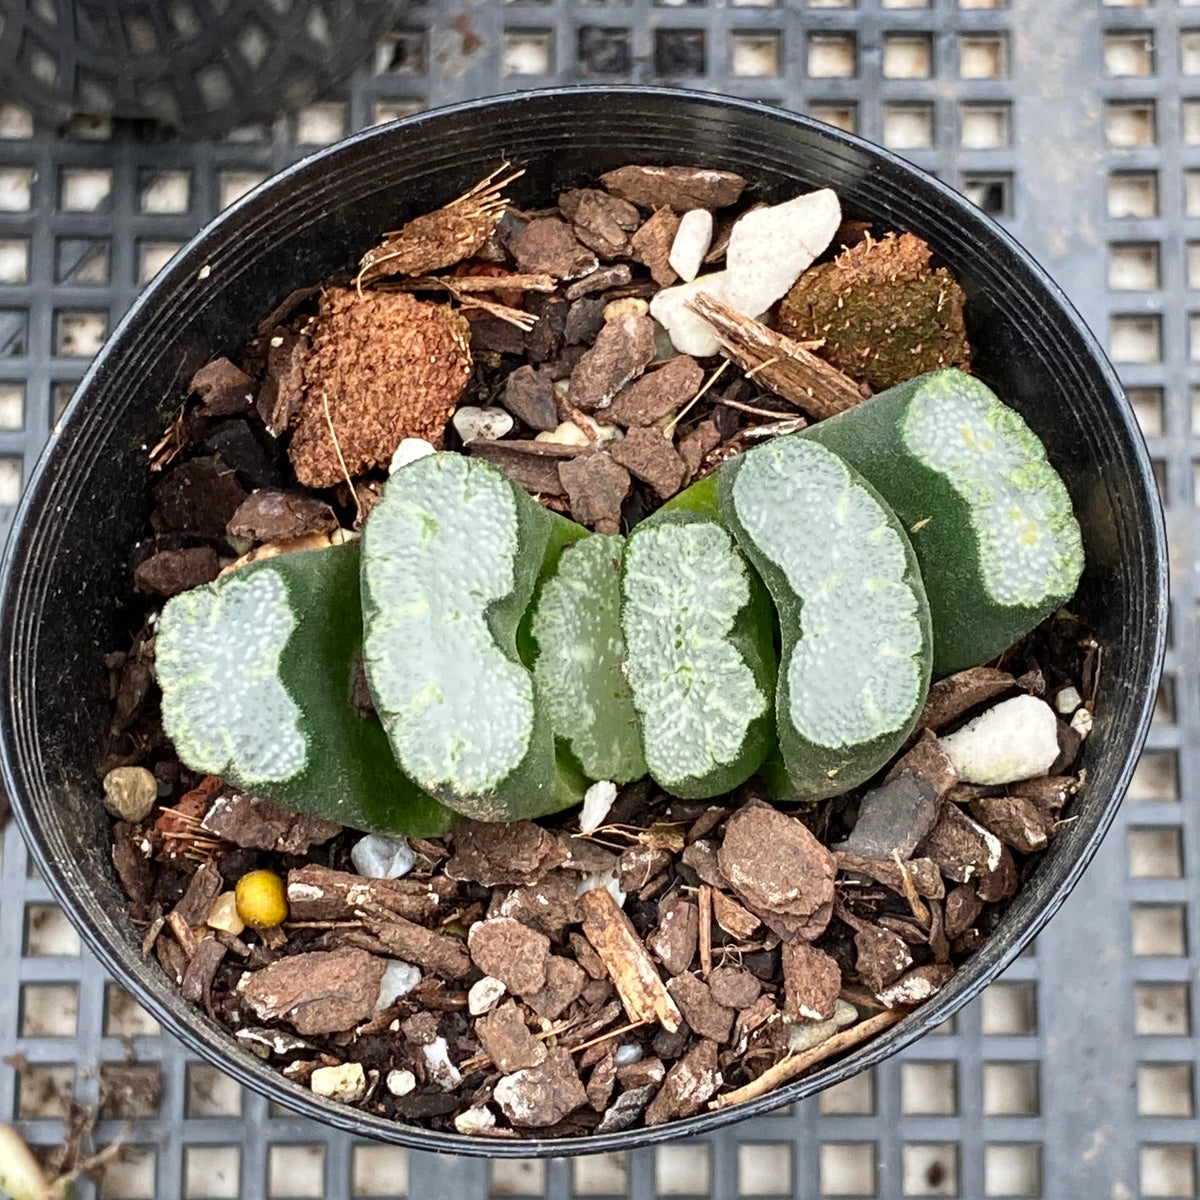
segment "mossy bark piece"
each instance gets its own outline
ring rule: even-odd
[[[360,550],[357,543],[274,557],[172,598],[163,609],[156,644],[156,673],[163,692],[163,726],[187,767],[219,777],[282,805],[367,831],[432,836],[447,830],[453,815],[415,786],[397,767],[379,719],[354,704],[354,681],[363,638],[359,585]]]
[[[914,554],[893,513],[871,486],[831,451],[792,436],[778,438],[731,461],[720,473],[721,515],[769,589],[779,615],[782,648],[775,714],[784,775],[768,768],[768,777],[783,798],[812,800],[843,793],[876,773],[905,741],[922,709],[930,679],[931,647],[929,615]]]
[[[951,368],[908,381],[800,434],[833,450],[863,474],[886,499],[906,528],[920,564],[931,610],[934,635],[934,674],[936,679],[990,661],[1074,595],[1085,562],[1082,541],[1067,489],[1047,459],[1043,445],[1017,412],[1003,404],[980,380]]]
[[[626,783],[647,774],[631,689],[624,673],[626,650],[620,620],[620,575],[624,544],[623,537],[595,534],[562,551],[555,572],[542,585],[533,610],[531,631],[537,650],[533,678],[562,753],[578,764],[589,779]]]
[[[516,632],[533,594],[551,538],[552,516],[489,464],[449,452],[420,458],[392,475],[364,530],[362,568],[365,631],[364,658],[370,690],[399,765],[424,789],[457,812],[483,821],[507,821],[548,813],[570,802],[557,787],[554,750],[549,720],[537,698],[532,674],[520,660]]]
[[[666,791],[684,798],[708,798],[736,787],[754,773],[774,743],[772,700],[774,681],[773,619],[767,592],[720,524],[697,513],[661,513],[638,526],[627,539],[622,576],[622,624],[628,656],[628,677],[640,723],[643,750],[650,774]]]

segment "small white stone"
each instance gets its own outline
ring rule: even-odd
[[[1057,719],[1052,707],[1032,695],[1021,695],[993,706],[959,730],[942,738],[941,743],[963,782],[991,785],[1008,783],[1044,775],[1058,756]]]
[[[1073,686],[1068,686],[1061,689],[1055,696],[1054,705],[1059,714],[1068,716],[1076,711],[1082,703],[1082,698],[1078,690]]]
[[[406,995],[418,986],[422,978],[421,970],[414,965],[401,960],[389,959],[381,982],[379,995],[374,1008],[375,1013],[391,1006],[398,999]]]
[[[435,447],[425,439],[419,438],[403,438],[393,455],[389,467],[389,473],[394,473],[403,467],[426,456],[436,453]]]
[[[199,270],[197,274],[197,279],[203,281],[209,278],[211,274],[211,266],[206,263]]]
[[[669,266],[686,282],[694,280],[711,245],[714,226],[712,213],[703,209],[693,209],[683,214],[668,257]]]
[[[491,1010],[505,993],[507,989],[505,984],[496,978],[489,976],[485,976],[471,986],[468,992],[468,1009],[471,1016],[477,1017]]]
[[[390,1094],[397,1097],[402,1097],[409,1094],[416,1088],[417,1082],[414,1074],[409,1070],[403,1069],[390,1071],[386,1078],[386,1087]]]
[[[365,878],[384,879],[394,879],[403,877],[411,871],[415,863],[415,855],[405,837],[373,834],[360,839],[351,849],[351,860],[357,872]]]
[[[366,1095],[367,1083],[363,1067],[360,1063],[353,1062],[335,1066],[318,1067],[313,1073],[310,1080],[310,1087],[315,1094],[344,1103],[355,1103]]]
[[[438,1036],[433,1043],[423,1046],[422,1051],[425,1060],[427,1077],[433,1083],[444,1091],[451,1091],[461,1083],[461,1074],[449,1057],[446,1039]]]
[[[717,271],[697,278],[691,281],[660,290],[650,301],[650,313],[666,330],[677,353],[706,357],[717,353],[720,345],[715,333],[710,325],[685,305],[702,291],[728,303],[731,279],[728,271]]]
[[[207,925],[211,928],[224,931],[235,937],[240,936],[246,926],[238,915],[236,904],[236,892],[228,891],[219,895],[214,903],[206,920]]]
[[[495,1127],[496,1122],[495,1115],[485,1106],[471,1108],[457,1115],[454,1119],[455,1128],[460,1133],[469,1135],[480,1133]]]
[[[644,1052],[642,1046],[637,1042],[621,1043],[617,1048],[614,1055],[614,1062],[617,1067],[635,1064],[643,1058]]]
[[[595,872],[584,876],[577,885],[577,895],[582,895],[587,892],[602,887],[606,888],[619,907],[623,907],[626,897],[619,885],[619,872],[615,866],[606,872]]]
[[[585,792],[580,819],[580,831],[585,834],[590,834],[600,827],[616,799],[617,789],[615,783],[608,781],[598,781],[591,784]]]
[[[645,299],[634,296],[629,296],[610,301],[603,310],[603,317],[606,322],[615,318],[626,315],[643,316],[649,312],[649,304]]]
[[[499,408],[481,408],[473,406],[463,406],[456,411],[451,422],[465,444],[478,440],[495,440],[501,438],[513,428],[513,417],[506,410]]]
[[[561,422],[554,431],[543,431],[535,435],[535,441],[572,446],[586,446],[590,444],[590,440],[581,428],[572,421]]]
[[[1082,740],[1087,738],[1093,728],[1093,717],[1090,711],[1084,707],[1080,707],[1074,714],[1070,723],[1071,729],[1075,731]]]
[[[789,291],[800,275],[829,245],[841,222],[841,210],[837,195],[829,188],[795,197],[782,204],[750,210],[733,225],[726,257],[726,271],[730,278],[728,301],[738,311],[754,316],[764,311]]]
[[[579,427],[598,445],[603,446],[620,439],[623,435],[619,427],[612,425],[605,425],[598,422],[588,414],[579,412],[576,418]]]
[[[146,768],[139,766],[125,766],[112,769],[103,777],[104,805],[111,814],[129,823],[138,823],[147,818],[157,804],[158,788],[156,777]]]

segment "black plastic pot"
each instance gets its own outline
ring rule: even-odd
[[[809,120],[767,107],[695,93],[633,87],[535,92],[455,106],[365,133],[309,158],[248,195],[192,240],[134,306],[91,368],[27,488],[3,565],[0,625],[3,709],[0,718],[4,781],[40,870],[92,949],[164,1026],[241,1082],[298,1111],[347,1130],[427,1150],[520,1157],[622,1149],[704,1131],[812,1094],[898,1051],[957,1011],[1010,963],[1064,900],[1092,856],[1124,795],[1147,731],[1161,667],[1167,616],[1165,544],[1160,507],[1143,442],[1113,370],[1076,313],[1030,256],[958,194],[883,150]],[[763,199],[779,200],[817,185],[836,188],[848,214],[925,237],[965,287],[978,371],[1039,432],[1068,484],[1083,528],[1088,561],[1081,602],[1105,648],[1094,736],[1085,743],[1086,782],[1061,833],[992,936],[937,997],[879,1038],[837,1063],[750,1104],[652,1129],[569,1141],[488,1141],[406,1127],[318,1098],[253,1057],[177,993],[154,962],[143,959],[110,865],[108,821],[100,802],[96,765],[108,711],[103,655],[115,647],[128,553],[147,520],[146,453],[180,404],[191,372],[216,353],[233,352],[283,295],[347,267],[385,230],[460,193],[506,157],[528,169],[514,190],[517,204],[543,206],[560,190],[627,162],[698,163],[741,171]]]

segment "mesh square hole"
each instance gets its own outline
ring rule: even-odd
[[[1179,801],[1178,760],[1176,752],[1172,750],[1146,750],[1139,758],[1130,787],[1130,798],[1138,802],[1175,802]]]
[[[171,169],[143,168],[139,173],[138,192],[139,210],[146,213],[163,214],[175,214],[186,213],[190,207],[191,173],[187,170]]]
[[[1184,173],[1185,199],[1185,215],[1189,217],[1200,216],[1200,171],[1190,170]]]
[[[856,40],[853,34],[810,33],[807,40],[807,75],[811,78],[852,78],[857,74],[856,59]]]
[[[1157,724],[1170,725],[1176,723],[1175,687],[1173,678],[1164,675],[1158,689],[1152,721]],[[1163,398],[1161,389],[1133,389],[1139,393],[1148,392],[1157,394],[1158,414],[1158,428],[1160,433],[1163,427],[1162,416]],[[1195,433],[1197,421],[1199,417],[1196,392],[1193,388],[1192,399],[1192,415],[1193,433]],[[1139,404],[1131,397],[1136,412],[1140,412]]]
[[[960,145],[965,149],[982,150],[1003,148],[1011,145],[1011,106],[1006,103],[987,104],[981,103],[968,103],[960,105]]]
[[[149,1147],[125,1146],[119,1155],[107,1162],[98,1194],[102,1200],[153,1200],[156,1195],[155,1177],[156,1171],[156,1154],[154,1149]]]
[[[11,140],[27,139],[32,137],[34,129],[32,111],[19,103],[0,101],[0,139]]]
[[[1142,1036],[1187,1036],[1190,1030],[1189,989],[1187,984],[1167,983],[1143,983],[1135,985],[1134,993],[1135,1009],[1135,1032]]]
[[[609,1152],[572,1159],[573,1194],[577,1196],[625,1196],[628,1170],[626,1156],[623,1152]]]
[[[16,431],[24,428],[25,414],[25,384],[21,382],[0,381],[0,431]]]
[[[23,357],[28,351],[28,310],[16,308],[0,308],[0,357]]]
[[[963,194],[982,211],[986,214],[995,217],[1006,217],[1012,215],[1012,177],[1008,174],[985,174],[965,173],[963,177]]]
[[[658,1147],[655,1151],[655,1177],[656,1189],[658,1197],[675,1196],[703,1197],[709,1194],[711,1171],[711,1149],[706,1143],[690,1142],[680,1145]]]
[[[906,1143],[903,1147],[902,1159],[903,1167],[902,1189],[905,1196],[958,1196],[958,1167],[957,1146],[952,1143],[931,1144],[927,1143]]]
[[[852,9],[857,7],[857,0],[806,0],[806,7],[812,9]]]
[[[1161,318],[1158,314],[1130,314],[1113,316],[1110,323],[1109,351],[1114,361],[1121,363],[1146,364],[1161,362],[1162,356]]]
[[[185,1112],[188,1118],[221,1117],[239,1117],[242,1113],[243,1096],[241,1086],[231,1077],[214,1067],[198,1063],[189,1063],[186,1072]]]
[[[545,1174],[544,1161],[537,1159],[494,1160],[490,1169],[491,1178],[490,1197],[520,1197],[525,1198],[542,1197],[545,1186]]]
[[[1193,1066],[1189,1063],[1155,1063],[1139,1065],[1137,1073],[1137,1102],[1139,1117],[1193,1117],[1194,1110]]]
[[[985,1179],[985,1194],[989,1197],[1010,1197],[1034,1198],[1042,1196],[1041,1173],[1041,1147],[1037,1144],[1002,1144],[992,1143],[985,1147],[984,1165]]]
[[[821,1144],[819,1153],[820,1191],[822,1196],[874,1196],[876,1192],[876,1148],[874,1143],[856,1143],[834,1142]]]
[[[25,926],[24,953],[30,957],[53,956],[79,956],[81,947],[79,936],[58,905],[52,904],[28,904],[25,910]]]
[[[928,148],[934,144],[934,112],[932,104],[910,104],[885,104],[883,110],[883,143],[886,147],[898,150]]]
[[[126,1119],[157,1116],[162,1098],[161,1067],[157,1064],[142,1064],[110,1063],[101,1065],[99,1070],[100,1092],[100,1117],[108,1119]]]
[[[1188,75],[1200,75],[1200,30],[1181,30],[1179,34],[1180,56],[1180,67],[1183,74]]]
[[[266,172],[249,170],[233,170],[219,172],[219,206],[223,209],[231,205],[248,193],[266,179]]]
[[[324,1181],[325,1147],[321,1145],[273,1145],[268,1149],[267,1195],[273,1199],[286,1197],[318,1200],[326,1195]]]
[[[32,200],[33,173],[32,169],[21,167],[0,168],[0,212],[25,212],[31,208]]]
[[[1158,175],[1154,172],[1117,172],[1109,175],[1107,190],[1108,215],[1113,218],[1154,218],[1159,212]]]
[[[954,1115],[957,1111],[956,1063],[950,1062],[907,1062],[901,1064],[901,1110],[906,1115]]]
[[[656,74],[667,77],[703,75],[706,69],[706,31],[702,29],[658,29],[654,37],[654,66]]]
[[[1183,100],[1181,104],[1181,128],[1183,141],[1187,145],[1195,145],[1200,144],[1200,101],[1194,100]]]
[[[25,239],[0,239],[0,283],[9,284],[22,284],[28,282],[29,256],[29,242]]]
[[[340,139],[346,131],[347,109],[345,103],[329,102],[309,104],[298,112],[296,122],[296,139],[298,145],[328,145]]]
[[[17,504],[20,498],[22,484],[23,468],[22,459],[14,456],[0,457],[0,506],[13,506]]]
[[[1156,110],[1154,101],[1110,101],[1106,103],[1104,115],[1104,127],[1108,144],[1115,148],[1134,148],[1154,145],[1156,141]]]
[[[376,74],[423,74],[427,69],[427,33],[422,30],[399,30],[381,40],[376,49],[375,68]]]
[[[739,77],[774,77],[781,73],[781,39],[779,33],[735,32],[730,33],[730,74]]]
[[[933,46],[931,35],[893,34],[884,34],[882,69],[884,77],[890,79],[927,79],[933,74]]]
[[[627,74],[632,66],[631,50],[631,37],[629,29],[594,26],[583,26],[578,31],[577,56],[580,67],[584,74]]]
[[[1103,56],[1105,72],[1109,77],[1141,77],[1152,76],[1155,72],[1154,32],[1147,31],[1116,31],[1105,33],[1103,43]]]
[[[356,1197],[374,1197],[407,1196],[409,1169],[407,1149],[399,1147],[380,1145],[358,1145],[353,1148],[352,1181],[352,1195]]]
[[[107,313],[92,311],[60,311],[55,314],[54,325],[54,353],[59,356],[91,358],[99,351],[107,335],[108,320]]]
[[[1033,1036],[1038,1030],[1036,985],[1030,982],[1012,982],[1001,980],[990,985],[983,993],[981,999],[981,1032],[987,1036]]]
[[[17,1093],[16,1114],[19,1119],[51,1118],[56,1119],[65,1117],[74,1094],[75,1065],[51,1065],[27,1064],[17,1072]]]
[[[503,77],[544,75],[553,72],[554,33],[550,30],[522,29],[511,29],[504,32],[501,65],[501,73]]]
[[[104,286],[110,282],[111,264],[111,241],[106,238],[81,238],[64,237],[57,239],[55,247],[55,282],[68,284]]]
[[[1140,1195],[1147,1199],[1165,1197],[1194,1197],[1196,1193],[1195,1148],[1191,1145],[1161,1145],[1141,1145],[1139,1152]]]
[[[1181,832],[1179,828],[1169,826],[1134,827],[1127,831],[1130,876],[1134,878],[1181,878],[1183,873]]]
[[[160,1032],[160,1025],[126,990],[114,983],[108,983],[105,990],[104,1036],[126,1038],[140,1036],[154,1036]]]
[[[888,9],[928,9],[931,5],[931,0],[882,0],[881,8]]]
[[[1161,285],[1160,258],[1158,243],[1124,243],[1109,245],[1108,283],[1110,290],[1133,291],[1151,291],[1159,289]]]
[[[186,1146],[184,1150],[183,1173],[183,1194],[186,1200],[235,1200],[240,1194],[240,1148],[236,1146]]]
[[[403,98],[394,100],[382,100],[375,103],[372,110],[372,119],[374,124],[379,124],[401,119],[423,111],[427,108],[426,102],[419,98]]]
[[[167,264],[184,243],[177,241],[139,241],[137,249],[137,281],[142,284],[147,283],[157,275]]]
[[[794,1146],[790,1143],[741,1143],[738,1147],[738,1195],[743,1196],[766,1197],[793,1195],[794,1158]]]
[[[1186,918],[1186,908],[1180,904],[1134,904],[1131,909],[1132,947],[1135,956],[1181,957],[1187,955]]]
[[[818,1100],[819,1111],[824,1115],[872,1115],[875,1110],[875,1099],[874,1074],[873,1070],[867,1070],[820,1092]]]
[[[852,103],[823,104],[818,102],[810,105],[808,111],[811,116],[843,131],[852,133],[857,131],[857,106]]]
[[[1035,1061],[984,1063],[983,1068],[983,1112],[989,1116],[1036,1116],[1040,1111],[1039,1088],[1039,1064]]]
[[[1002,33],[960,35],[958,40],[959,58],[959,76],[964,79],[987,79],[1006,78],[1009,73],[1009,47],[1007,35]]]

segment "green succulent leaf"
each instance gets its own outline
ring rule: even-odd
[[[537,648],[534,670],[535,683],[561,750],[591,779],[626,783],[646,775],[647,767],[640,740],[632,693],[624,673],[626,650],[620,619],[620,575],[624,544],[623,537],[594,534],[563,550],[554,572],[542,583],[532,612],[531,633]]]
[[[556,769],[552,731],[531,674],[517,652],[517,631],[543,568],[548,549],[561,552],[564,524],[486,462],[447,452],[424,457],[393,473],[364,530],[362,569],[366,672],[372,695],[399,765],[426,790],[457,812],[484,821],[512,820],[549,813],[578,800]]]
[[[627,540],[622,576],[622,624],[627,649],[628,678],[641,726],[643,751],[651,776],[668,792],[686,798],[705,798],[735,788],[754,773],[773,745],[772,697],[775,667],[770,599],[728,534],[718,523],[699,514],[672,512],[658,515],[636,527]]]
[[[163,609],[156,641],[155,671],[162,690],[162,722],[184,765],[222,778],[293,809],[321,815],[351,827],[377,832],[432,836],[447,829],[452,816],[398,771],[378,719],[354,704],[354,681],[363,639],[359,592],[359,546],[351,544],[273,557],[170,599]]]
[[[14,1200],[47,1200],[53,1193],[45,1173],[23,1140],[13,1127],[6,1124],[0,1124],[0,1193]]]
[[[842,793],[869,778],[895,753],[910,732],[924,702],[930,677],[931,645],[928,609],[912,550],[902,529],[881,497],[834,453],[793,435],[775,439],[729,462],[719,474],[721,511],[738,544],[765,580],[779,615],[782,647],[775,719],[787,786],[777,788],[788,799],[813,799]]]
[[[987,662],[1013,643],[1074,594],[1084,565],[1081,535],[1065,485],[1047,459],[1044,446],[1017,412],[1003,404],[981,381],[954,368],[918,376],[800,434],[829,448],[850,463],[884,496],[908,531],[923,574],[933,620],[935,678]]]

